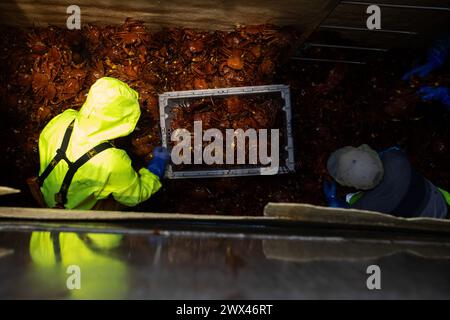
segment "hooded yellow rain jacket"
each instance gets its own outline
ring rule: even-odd
[[[88,94],[87,99],[79,112],[69,109],[52,119],[43,130],[39,139],[40,175],[55,156],[57,150],[61,145],[64,134],[71,122],[75,119],[73,130],[66,154],[69,160],[73,162],[83,155],[92,148],[103,142],[128,135],[134,130],[140,115],[140,110],[137,93],[122,81],[112,78],[104,77],[95,82]],[[134,206],[146,200],[161,187],[159,178],[145,168],[140,169],[138,173],[133,169],[130,158],[124,150],[110,148],[96,155],[81,167],[77,171],[68,190],[65,208],[72,209],[90,209],[94,207],[98,200],[105,199],[112,195],[115,200],[124,205]],[[58,193],[65,175],[68,170],[68,165],[63,159],[53,170],[44,182],[41,188],[46,204],[50,207],[54,207],[56,203],[54,195]]]

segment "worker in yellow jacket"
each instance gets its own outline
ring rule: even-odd
[[[113,78],[105,77],[96,81],[90,89],[85,103],[79,111],[69,109],[52,119],[43,130],[39,138],[40,174],[36,180],[46,206],[71,209],[91,209],[98,205],[99,200],[112,199],[117,203],[127,206],[134,206],[150,198],[161,186],[160,179],[163,175],[169,156],[166,150],[160,147],[155,148],[152,160],[147,168],[141,168],[138,173],[132,168],[131,160],[125,151],[116,148],[111,144],[111,140],[128,135],[134,130],[140,116],[140,109],[138,101],[138,93],[123,82]]]

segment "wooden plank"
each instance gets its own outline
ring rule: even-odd
[[[275,239],[263,240],[263,251],[265,256],[269,259],[288,261],[304,262],[319,261],[347,261],[366,259],[378,259],[382,257],[404,252],[424,258],[433,259],[450,259],[450,243],[442,242],[402,241],[370,240],[372,241],[353,239],[318,239]],[[370,246],[370,250],[366,249]]]
[[[426,218],[401,218],[381,213],[362,210],[331,208],[306,204],[284,203],[268,203],[264,210],[265,217],[275,217],[304,222],[328,225],[343,226],[360,228],[375,227],[412,230],[423,231],[436,231],[446,233],[450,233],[450,220],[441,220]]]
[[[0,219],[36,220],[43,221],[122,221],[145,220],[153,220],[157,219],[162,220],[196,220],[200,221],[205,220],[215,220],[219,221],[223,220],[240,221],[277,220],[276,218],[270,217],[238,216],[212,215],[181,214],[171,213],[130,212],[99,211],[79,210],[50,209],[42,208],[28,208],[6,207],[0,207]]]
[[[338,4],[338,0],[285,0],[281,1],[259,0],[249,0],[244,2],[239,0],[224,0],[220,1],[202,0],[192,0],[188,1],[178,0],[155,1],[145,0],[136,0],[132,2],[125,2],[121,0],[102,0],[94,2],[87,0],[80,0],[75,3],[81,8],[82,23],[113,24],[121,24],[127,16],[143,20],[150,29],[159,29],[163,27],[183,26],[209,30],[227,30],[238,24],[258,24],[271,23],[279,25],[292,25],[306,31],[312,31],[333,9]],[[49,24],[64,26],[67,18],[66,9],[69,5],[74,4],[72,0],[18,0],[0,2],[1,24],[28,26],[33,24],[45,26]]]
[[[197,222],[208,221],[243,223],[279,223],[291,225],[318,225],[326,227],[338,228],[376,229],[400,229],[410,231],[417,231],[436,232],[450,234],[450,221],[420,218],[406,219],[374,212],[356,210],[352,209],[336,209],[306,204],[284,203],[269,203],[264,210],[264,216],[242,216],[208,215],[161,213],[125,212],[73,210],[30,208],[0,207],[0,220],[7,220],[22,221],[26,220],[37,221],[61,221],[92,222],[100,221],[105,222],[146,221],[164,221],[168,222],[177,220]]]
[[[5,195],[16,194],[21,192],[20,190],[8,187],[2,186],[0,186],[0,196]]]

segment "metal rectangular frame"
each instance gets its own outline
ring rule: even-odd
[[[170,121],[170,109],[174,106],[170,104],[170,100],[186,98],[196,98],[218,96],[243,95],[247,94],[268,93],[279,92],[284,102],[282,109],[285,114],[286,137],[285,146],[286,157],[284,158],[285,162],[283,166],[280,165],[279,170],[277,174],[289,173],[295,171],[292,125],[291,103],[290,96],[290,87],[287,85],[265,85],[263,86],[233,87],[229,88],[210,89],[167,92],[159,95],[160,124],[162,140],[162,145],[168,149],[170,139],[169,135]],[[251,176],[256,175],[264,175],[268,172],[265,167],[260,167],[236,169],[222,169],[174,171],[172,165],[168,164],[165,175],[168,179],[196,178],[221,177]]]

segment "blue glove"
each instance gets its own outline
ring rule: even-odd
[[[166,149],[162,147],[156,147],[153,151],[153,158],[149,163],[147,169],[151,172],[158,176],[160,178],[164,175],[165,169],[165,168],[170,157],[170,155]]]
[[[338,198],[336,192],[336,183],[335,181],[331,182],[325,181],[323,183],[323,191],[325,196],[328,203],[328,206],[334,208],[349,208],[349,205],[344,201]]]
[[[447,107],[447,108],[450,112],[450,91],[448,88],[444,87],[437,87],[425,86],[420,88],[418,92],[420,95],[423,101],[427,102],[430,101],[436,101],[440,102]]]
[[[417,66],[408,72],[403,76],[402,80],[407,81],[414,75],[420,77],[426,77],[428,74],[442,66],[444,64],[450,50],[450,39],[444,38],[445,39],[438,40],[432,49],[429,51],[426,63],[423,65]]]

